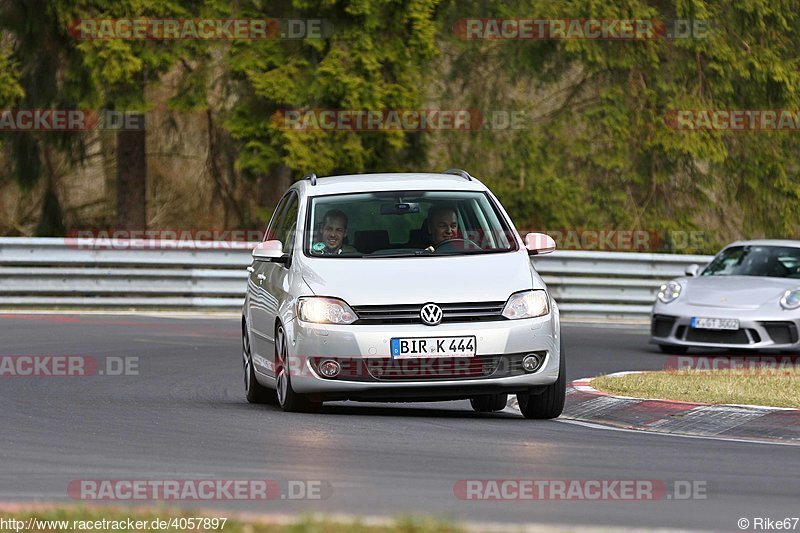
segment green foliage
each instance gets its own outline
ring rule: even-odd
[[[263,12],[258,2],[242,3],[241,16],[287,17],[325,20],[332,28],[332,34],[323,38],[286,39],[236,42],[231,50],[231,72],[240,83],[240,97],[225,125],[244,146],[237,165],[248,175],[268,174],[275,165],[283,164],[297,171],[314,171],[320,174],[385,169],[411,169],[424,160],[419,134],[399,131],[374,133],[339,131],[284,131],[273,115],[287,109],[344,109],[349,110],[418,108],[422,101],[422,72],[436,54],[433,18],[437,0],[413,0],[382,2],[364,0],[338,1],[270,2],[269,13]]]
[[[18,65],[11,57],[11,50],[6,46],[0,46],[0,108],[6,108],[10,107],[17,101],[24,96],[24,91],[19,82]]]
[[[446,136],[448,164],[463,163],[496,188],[521,227],[650,228],[660,230],[725,229],[730,223],[734,235],[798,236],[798,152],[800,141],[797,133],[678,131],[669,126],[669,113],[681,109],[798,109],[800,74],[798,63],[800,15],[793,2],[742,1],[731,5],[697,0],[665,4],[639,0],[554,2],[533,0],[509,5],[490,5],[482,16],[553,18],[700,19],[711,25],[708,35],[700,38],[629,41],[596,40],[463,42],[446,35],[454,17],[480,16],[477,8],[465,14],[461,2],[449,5],[440,29],[443,45],[455,51],[453,76],[460,91],[479,95],[483,88],[472,85],[472,73],[500,65],[496,79],[502,89],[497,100],[483,98],[484,109],[523,110],[538,119],[520,131],[484,131],[467,138],[459,132]],[[526,75],[530,82],[522,86],[518,81]],[[531,102],[530,94],[546,97]]]
[[[0,107],[111,107],[128,112],[152,107],[152,92],[167,78],[178,88],[166,97],[176,112],[208,110],[209,126],[225,128],[236,144],[238,169],[245,177],[276,177],[276,169],[288,167],[295,177],[312,170],[319,174],[437,169],[458,165],[468,169],[495,190],[520,228],[577,228],[716,231],[703,252],[738,236],[800,237],[800,135],[796,132],[677,131],[670,122],[676,110],[725,109],[800,109],[800,11],[792,0],[742,0],[728,4],[703,0],[562,0],[241,0],[54,0],[45,4],[7,0],[0,5]],[[77,40],[66,32],[71,20],[83,18],[283,18],[323,20],[330,32],[321,38],[225,41]],[[285,109],[365,109],[480,109],[490,123],[497,112],[524,113],[523,127],[472,131],[420,132],[286,131],[275,116]],[[670,24],[673,19],[703,20],[707,34],[684,39],[604,40],[460,40],[453,27],[468,17],[560,19],[650,19]],[[18,133],[0,136],[18,183],[28,189],[47,172],[48,157],[56,152],[77,163],[85,156],[86,135],[71,133]]]
[[[78,108],[87,96],[92,94],[92,88],[80,66],[80,59],[67,32],[65,2],[61,1],[41,4],[17,0],[10,0],[0,5],[0,29],[5,34],[4,41],[8,46],[0,56],[9,69],[1,68],[0,80],[2,99],[11,107],[26,109],[51,109]],[[30,189],[44,174],[49,180],[53,178],[49,170],[54,164],[53,153],[68,153],[76,163],[85,157],[85,140],[82,135],[66,132],[6,132],[1,135],[13,176],[23,189]],[[58,231],[59,224],[51,225],[44,222],[38,226],[42,235]],[[52,193],[44,208],[57,205],[57,199]],[[50,220],[45,216],[42,221]]]
[[[19,82],[18,66],[15,61],[11,58],[11,51],[9,47],[0,43],[0,109],[7,109],[11,107],[20,99],[24,96],[24,91]],[[4,138],[0,137],[0,150],[2,150]],[[0,161],[2,161],[1,153],[0,155]]]
[[[176,40],[143,40],[87,39],[77,42],[76,48],[81,52],[84,66],[91,74],[92,86],[98,90],[101,104],[111,105],[117,110],[132,112],[145,110],[148,106],[144,88],[159,84],[160,76],[175,66],[179,59],[195,55],[199,60],[206,52],[205,43],[200,41]],[[177,0],[80,0],[71,6],[68,20],[87,18],[103,19],[168,18],[196,18],[204,15],[197,12],[198,3],[190,0],[183,1]],[[184,109],[192,106],[183,100],[177,106]]]

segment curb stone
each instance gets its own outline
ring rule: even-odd
[[[583,378],[568,383],[566,405],[560,419],[580,421],[617,428],[667,434],[722,438],[724,439],[800,445],[800,409],[744,405],[728,405],[706,404],[673,400],[634,398],[614,395],[594,389],[590,384],[593,378]],[[517,401],[513,397],[508,406],[518,411]],[[608,376],[620,376],[633,372],[619,372]]]

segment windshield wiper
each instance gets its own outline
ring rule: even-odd
[[[361,257],[365,258],[388,258],[409,257],[413,257],[434,255],[433,252],[429,252],[422,250],[417,251],[412,251],[405,253],[378,254],[366,254]]]

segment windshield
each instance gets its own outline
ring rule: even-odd
[[[790,278],[800,278],[800,248],[773,246],[739,246],[726,249],[717,256],[703,272],[702,276],[717,275],[733,275]]]
[[[451,254],[479,254],[517,250],[517,244],[508,226],[487,195],[481,192],[439,191],[393,191],[385,192],[332,195],[311,198],[304,242],[304,250],[307,255],[325,257],[403,257]]]

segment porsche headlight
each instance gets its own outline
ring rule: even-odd
[[[665,303],[669,303],[675,300],[679,297],[681,293],[682,287],[678,282],[674,281],[670,281],[660,287],[657,297],[660,302]]]
[[[784,309],[791,310],[797,309],[800,305],[800,287],[796,288],[785,291],[780,300],[780,304]]]
[[[547,293],[543,290],[530,290],[512,294],[506,303],[501,315],[509,319],[515,319],[532,318],[546,315],[550,312],[549,299]]]
[[[323,324],[341,324],[345,325],[355,322],[358,318],[349,305],[342,300],[334,298],[320,297],[304,297],[299,299],[298,306],[298,316],[301,321]]]

